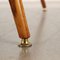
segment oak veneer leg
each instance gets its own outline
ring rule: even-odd
[[[20,6],[22,13],[24,19],[26,20],[26,18],[24,8],[22,0],[19,0]]]
[[[22,0],[19,0],[20,6],[22,13],[23,18],[25,23],[26,29],[26,30],[30,30],[26,27],[28,27],[27,21],[25,13],[23,4]]]
[[[41,0],[42,7],[45,8],[46,8],[46,4],[45,0]]]
[[[9,2],[12,12],[14,19],[17,29],[19,36],[21,39],[28,39],[30,37],[30,33],[28,27],[26,19],[24,18],[25,16],[23,11],[22,13],[23,9],[21,9],[21,7],[19,3],[19,0],[9,0]]]
[[[24,12],[23,5],[21,4],[20,6],[19,0],[9,0],[9,2],[12,12],[14,19],[17,29],[18,33],[20,38],[22,39],[20,44],[17,46],[22,47],[31,47],[33,45],[29,42],[28,38],[30,37],[30,33],[28,27],[26,19]]]

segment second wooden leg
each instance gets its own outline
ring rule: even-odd
[[[28,27],[27,20],[25,14],[24,8],[22,0],[19,0],[21,10],[22,14],[25,24],[26,31],[27,29],[28,31],[30,30],[26,27]],[[27,32],[27,34],[28,34],[28,33]]]
[[[46,8],[46,4],[45,0],[41,0],[42,7],[45,8]]]

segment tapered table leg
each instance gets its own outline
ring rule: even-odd
[[[41,0],[42,7],[45,8],[46,8],[46,4],[45,0]]]
[[[21,39],[21,44],[19,46],[23,47],[27,47],[31,46],[30,41],[29,43],[28,39],[30,36],[30,34],[27,23],[24,13],[24,11],[20,5],[19,0],[9,0],[10,5],[13,15],[14,19],[17,29],[19,36],[22,40]]]
[[[19,0],[20,6],[22,13],[25,23],[26,22],[27,24],[26,19],[24,8],[22,0]]]
[[[26,29],[27,30],[29,29],[27,28],[28,26],[26,19],[26,17],[23,4],[22,0],[19,0],[19,2],[22,13],[23,18],[25,23]],[[21,41],[23,44],[24,40],[27,44],[28,40],[29,39],[26,39]],[[29,45],[31,46],[31,42]]]

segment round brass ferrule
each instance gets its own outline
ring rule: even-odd
[[[33,45],[27,40],[29,39],[22,39],[21,42],[22,43],[17,46],[21,47],[31,47]]]

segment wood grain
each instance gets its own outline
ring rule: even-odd
[[[25,16],[23,13],[24,13],[23,9],[20,9],[23,7],[20,7],[19,0],[9,0],[9,1],[11,8],[14,18],[15,23],[17,28],[18,33],[20,38],[25,39],[30,37],[30,35],[27,23]],[[21,4],[21,6],[22,6],[22,5]]]

